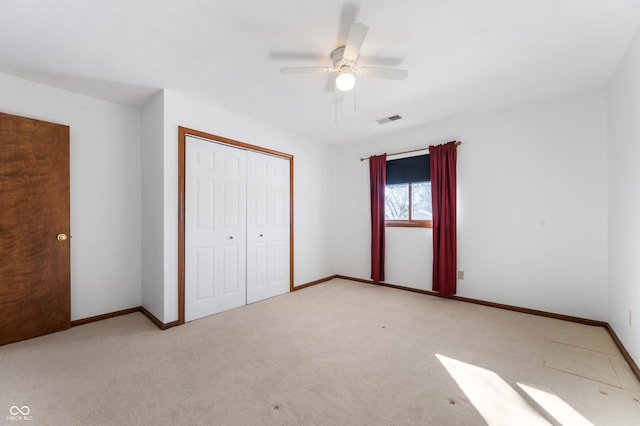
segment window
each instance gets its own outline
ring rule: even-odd
[[[387,181],[385,189],[385,218],[386,226],[415,227],[432,227],[432,217],[431,186],[429,168],[429,155],[417,156],[394,160],[389,160],[386,167]]]

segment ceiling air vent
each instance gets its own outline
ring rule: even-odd
[[[376,120],[379,124],[383,124],[398,120],[402,119],[403,118],[399,115],[395,115]]]

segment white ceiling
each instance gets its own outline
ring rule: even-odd
[[[606,87],[640,23],[640,0],[369,0],[356,2],[333,0],[246,0],[224,1],[200,0],[3,0],[0,4],[0,72],[10,74],[139,108],[159,89],[166,88],[324,143],[341,143],[358,140],[453,115],[470,113]],[[326,75],[280,75],[280,66],[331,66],[329,55],[334,48],[344,44],[349,25],[360,21],[370,28],[361,50],[359,65],[409,69],[408,79],[401,81],[362,78],[358,82],[355,103],[352,91],[336,106]],[[397,114],[405,119],[382,125],[374,120]]]

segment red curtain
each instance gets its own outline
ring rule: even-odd
[[[384,280],[384,264],[385,242],[385,196],[386,174],[386,153],[378,156],[372,156],[369,158],[370,174],[370,193],[371,215],[371,279],[377,283]]]
[[[429,147],[433,218],[433,264],[432,289],[442,295],[452,295],[456,293],[457,252],[456,219],[456,167],[457,147],[455,141],[440,145]]]

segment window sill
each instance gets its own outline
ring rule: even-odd
[[[432,220],[386,220],[384,225],[387,227],[413,227],[428,228],[432,228],[433,224]]]

